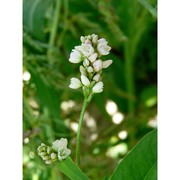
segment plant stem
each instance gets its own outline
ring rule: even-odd
[[[126,42],[125,47],[125,55],[126,59],[125,63],[126,79],[126,86],[127,92],[128,92],[130,96],[134,97],[135,96],[134,93],[134,84],[133,69],[133,59],[130,49],[130,43],[128,42]],[[134,99],[130,99],[128,102],[128,110],[131,115],[135,114],[134,113],[135,108],[134,107]]]
[[[52,52],[52,48],[53,48],[55,44],[55,40],[58,26],[59,17],[59,13],[61,6],[61,2],[60,0],[56,0],[56,6],[53,20],[52,27],[50,32],[50,36],[49,40],[50,50],[49,48],[47,53],[48,57],[50,57]]]
[[[80,116],[79,122],[77,135],[76,144],[76,162],[79,167],[80,165],[80,141],[81,129],[84,116],[85,111],[88,104],[88,100],[85,96],[84,100]]]

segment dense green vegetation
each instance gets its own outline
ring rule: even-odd
[[[48,179],[57,180],[66,180],[68,178],[60,172],[56,163],[50,165],[46,165],[37,154],[37,148],[41,142],[48,144],[62,137],[66,137],[69,141],[69,147],[72,151],[71,158],[75,160],[75,152],[77,125],[83,100],[83,95],[81,90],[73,90],[68,87],[71,77],[79,75],[78,66],[72,64],[68,61],[71,50],[76,46],[80,44],[80,36],[84,36],[95,33],[100,37],[106,38],[112,48],[111,52],[106,59],[112,59],[113,63],[103,74],[104,89],[103,93],[96,94],[88,107],[86,112],[82,130],[81,152],[82,156],[81,168],[91,179],[96,180],[104,179],[105,175],[112,174],[119,161],[130,151],[141,138],[156,127],[157,103],[157,25],[156,0],[86,0],[82,1],[76,0],[23,0],[23,178],[26,180]]]

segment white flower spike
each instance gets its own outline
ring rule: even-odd
[[[108,68],[112,63],[112,60],[105,60],[100,59],[101,56],[108,55],[111,48],[108,44],[107,39],[103,38],[98,39],[98,35],[94,34],[86,36],[82,36],[80,37],[81,43],[81,45],[75,46],[75,49],[71,52],[70,59],[71,62],[74,63],[82,62],[79,68],[81,75],[81,82],[79,79],[75,78],[71,78],[71,83],[69,86],[70,88],[75,89],[82,87],[83,93],[85,97],[89,98],[88,101],[92,98],[93,93],[99,93],[103,91],[103,82],[101,82],[102,78],[101,74],[104,68]]]

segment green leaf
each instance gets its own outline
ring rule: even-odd
[[[140,141],[134,148],[119,164],[112,175],[113,176],[109,179],[112,180],[132,180],[130,179],[136,180],[140,180],[144,179],[149,180],[156,180],[157,178],[157,130],[154,130],[148,134],[143,138]]]
[[[147,175],[144,179],[145,180],[156,180],[157,178],[157,163],[154,164],[154,165]]]
[[[58,166],[59,167],[61,172],[62,172],[71,179],[74,180],[89,180],[89,179],[86,174],[83,173],[78,166],[74,163],[70,157],[67,158],[59,163]]]
[[[138,0],[139,3],[143,6],[155,17],[157,17],[157,12],[156,8],[155,8],[146,0]]]
[[[53,1],[51,0],[24,0],[23,3],[23,24],[33,36],[35,38],[39,40],[44,41],[45,39],[44,27],[45,23],[45,15],[49,7]]]

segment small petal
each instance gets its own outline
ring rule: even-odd
[[[93,78],[94,81],[98,82],[100,79],[100,74],[96,74]]]
[[[89,80],[86,76],[82,75],[81,76],[81,80],[83,84],[83,85],[88,86],[90,85],[90,81]]]
[[[45,163],[47,164],[51,164],[52,162],[52,160],[46,160]]]
[[[75,50],[80,51],[78,52],[82,52],[82,46],[78,45],[80,46],[75,46]]]
[[[93,53],[89,58],[89,60],[93,63],[97,58],[98,54],[97,53]]]
[[[96,83],[92,90],[94,93],[99,93],[103,91],[103,83],[101,82],[97,82],[99,83]]]
[[[109,67],[112,63],[114,61],[110,60],[105,60],[107,61],[103,61],[103,66],[102,64],[103,68],[105,68]]]
[[[108,42],[103,38],[100,38],[98,41],[98,43],[103,43],[107,45]]]
[[[73,49],[70,55],[69,61],[72,63],[78,63],[82,61],[82,56],[80,52],[74,49]]]
[[[99,71],[103,68],[102,64],[102,60],[98,59],[100,60],[96,60],[93,64],[94,69],[97,73]]]
[[[66,138],[62,138],[59,140],[57,140],[52,143],[52,148],[56,151],[58,151],[59,148],[67,148],[67,146],[68,142]]]

